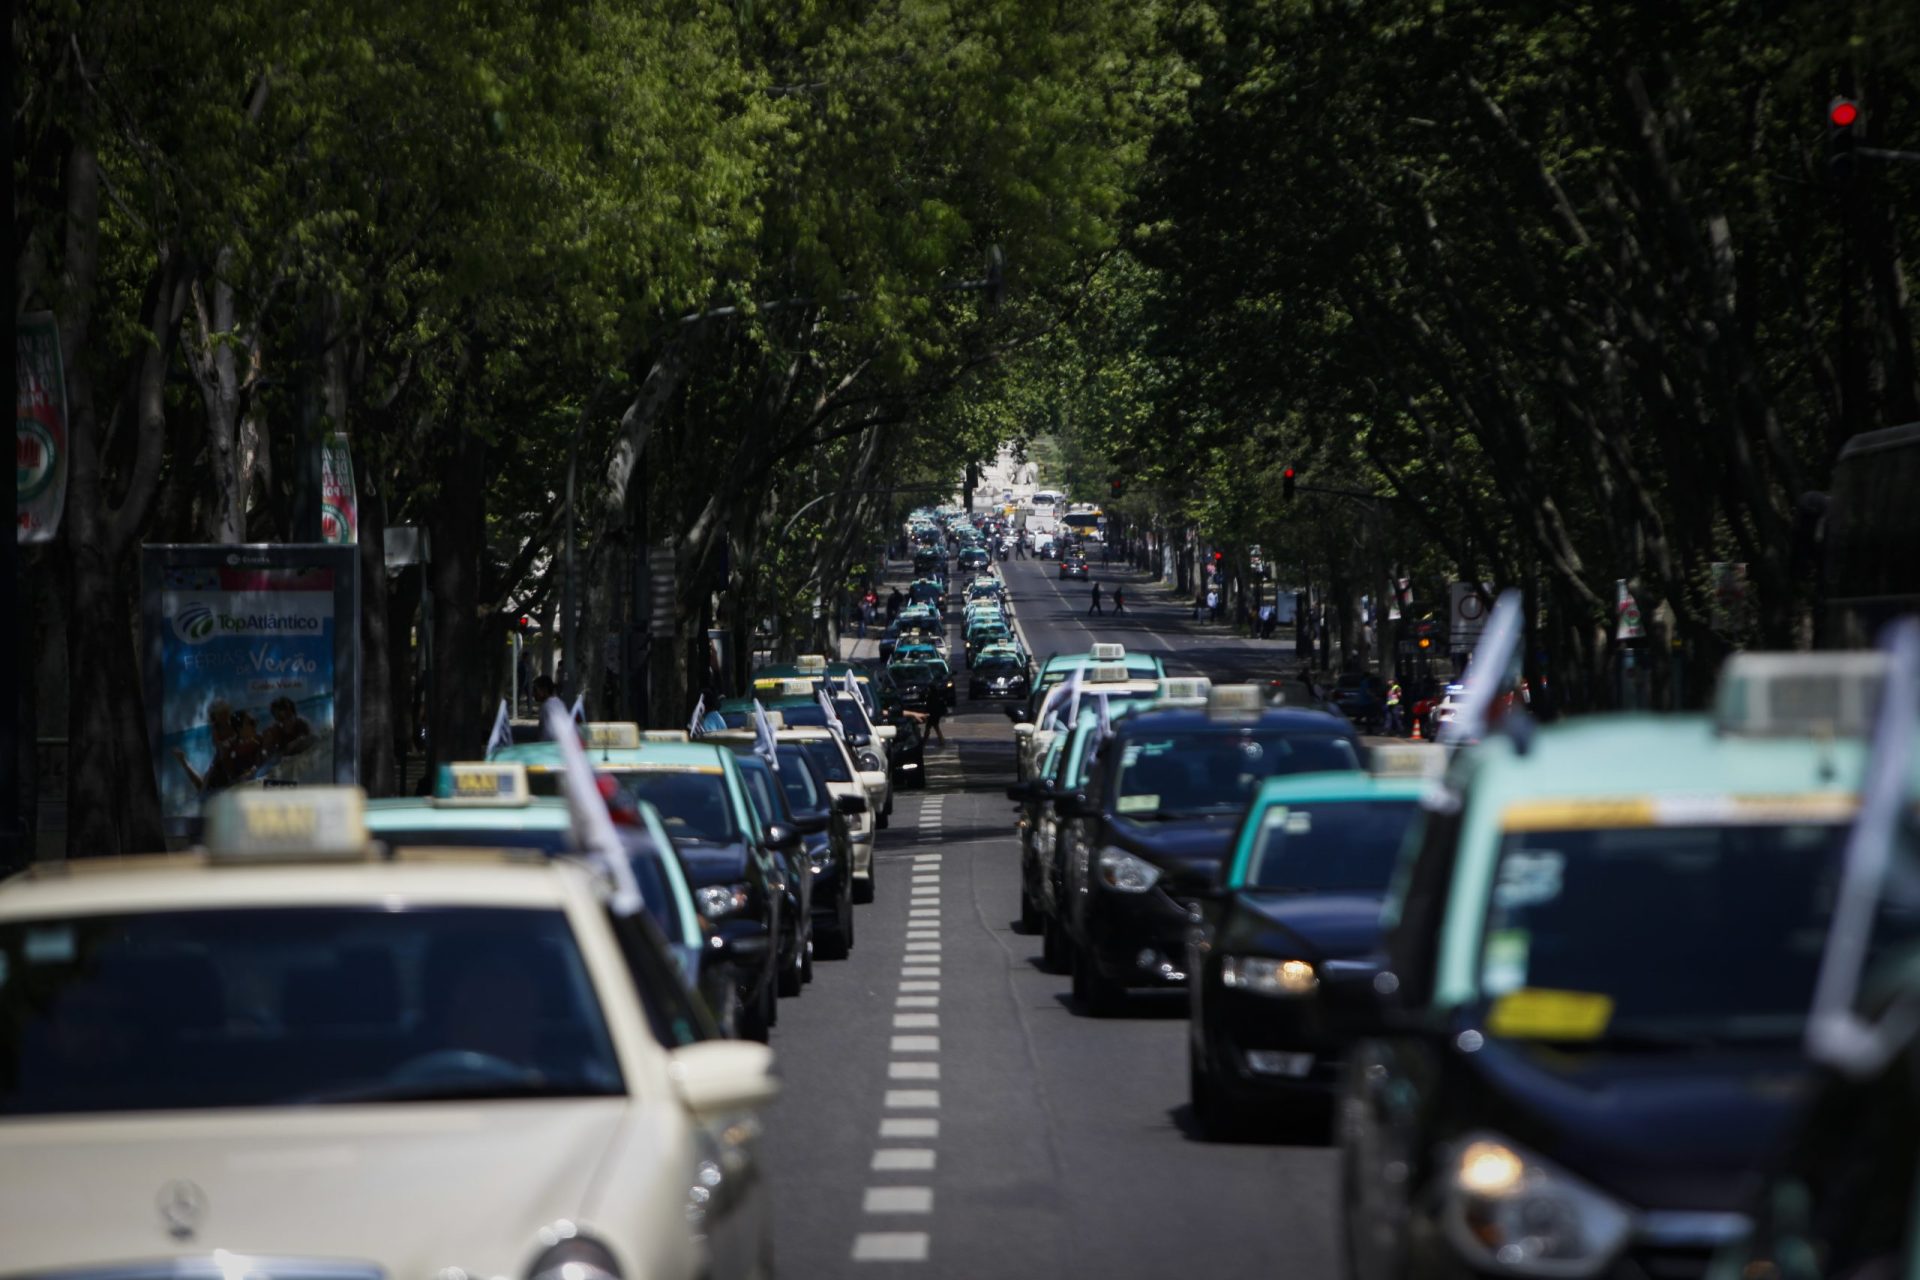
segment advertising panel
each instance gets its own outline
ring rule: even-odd
[[[351,451],[348,439],[344,434],[335,433],[327,436],[322,447],[322,496],[321,537],[323,542],[351,544],[357,542],[357,493],[354,481]]]
[[[19,316],[16,328],[16,403],[17,543],[26,544],[51,542],[55,536],[63,513],[68,467],[66,396],[58,330],[52,313],[32,313]]]
[[[147,703],[163,815],[169,834],[193,834],[206,797],[225,788],[357,781],[358,627],[357,553],[351,546],[277,545],[269,546],[150,546],[143,549],[143,612],[146,629]]]

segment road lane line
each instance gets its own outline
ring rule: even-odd
[[[927,1148],[884,1148],[875,1151],[870,1165],[871,1171],[914,1171],[921,1172],[932,1171],[935,1166],[935,1150]]]
[[[896,1035],[891,1037],[891,1053],[938,1053],[940,1048],[939,1036],[934,1035]]]
[[[927,1214],[932,1212],[933,1188],[904,1186],[900,1187],[871,1187],[864,1190],[863,1211],[870,1214]]]
[[[881,1121],[879,1134],[880,1138],[909,1139],[937,1139],[940,1131],[940,1121],[936,1118],[904,1117],[888,1117]]]
[[[932,995],[904,995],[896,997],[895,1004],[897,1008],[937,1008],[939,1003],[939,997]]]
[[[938,1109],[940,1105],[938,1089],[888,1089],[884,1095],[884,1106],[889,1109]]]
[[[879,1232],[858,1234],[855,1238],[851,1259],[858,1262],[925,1262],[929,1255],[929,1235],[925,1232]]]
[[[923,964],[917,962],[934,961],[938,957],[916,956],[916,964],[904,967],[901,971],[903,978],[924,978],[937,979],[941,977],[941,970],[937,964]]]
[[[902,992],[938,992],[941,988],[939,980],[931,981],[901,981],[898,989]]]
[[[899,1030],[936,1029],[939,1025],[939,1016],[935,1014],[914,1014],[894,1014],[893,1026]]]

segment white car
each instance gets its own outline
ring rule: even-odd
[[[786,725],[783,720],[776,720],[775,734],[779,740],[801,742],[825,776],[829,791],[839,802],[842,797],[858,797],[864,807],[858,810],[847,809],[853,858],[852,878],[855,903],[868,903],[874,900],[874,847],[880,784],[871,771],[862,770],[841,736],[824,727]],[[779,716],[779,712],[769,712],[770,720]]]
[[[686,995],[644,913],[616,909],[615,874],[578,861],[481,850],[384,857],[366,841],[357,788],[230,791],[209,803],[207,850],[37,868],[0,886],[0,1249],[8,1274],[203,1277],[538,1277],[613,1280],[772,1274],[763,1175],[755,1170],[756,1112],[776,1092],[765,1045],[715,1039],[705,1011]]]

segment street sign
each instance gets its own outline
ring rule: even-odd
[[[1492,588],[1483,582],[1477,591],[1473,583],[1455,582],[1449,586],[1450,613],[1449,644],[1454,653],[1473,649],[1486,625],[1487,602],[1492,596]]]
[[[654,637],[672,638],[675,634],[676,608],[675,575],[675,554],[670,546],[655,546],[648,550],[649,593],[648,633]]]
[[[66,397],[59,333],[52,312],[24,314],[17,319],[16,384],[17,544],[50,543],[56,534],[63,512],[69,462]]]
[[[1616,580],[1616,610],[1617,614],[1616,639],[1621,640],[1644,638],[1645,632],[1639,607],[1629,591],[1625,580]]]

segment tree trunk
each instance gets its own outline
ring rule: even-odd
[[[485,448],[479,433],[451,420],[443,425],[444,451],[441,487],[430,516],[434,695],[430,712],[431,736],[429,770],[443,762],[477,758],[483,753],[492,710],[488,705],[487,663],[480,615],[482,559],[485,553]],[[569,665],[577,671],[581,655],[568,655]]]
[[[357,488],[361,610],[360,625],[361,673],[360,720],[361,782],[371,796],[396,795],[401,787],[395,749],[395,712],[388,631],[387,576],[384,555],[386,504],[384,486],[373,483],[373,468],[364,467]]]

